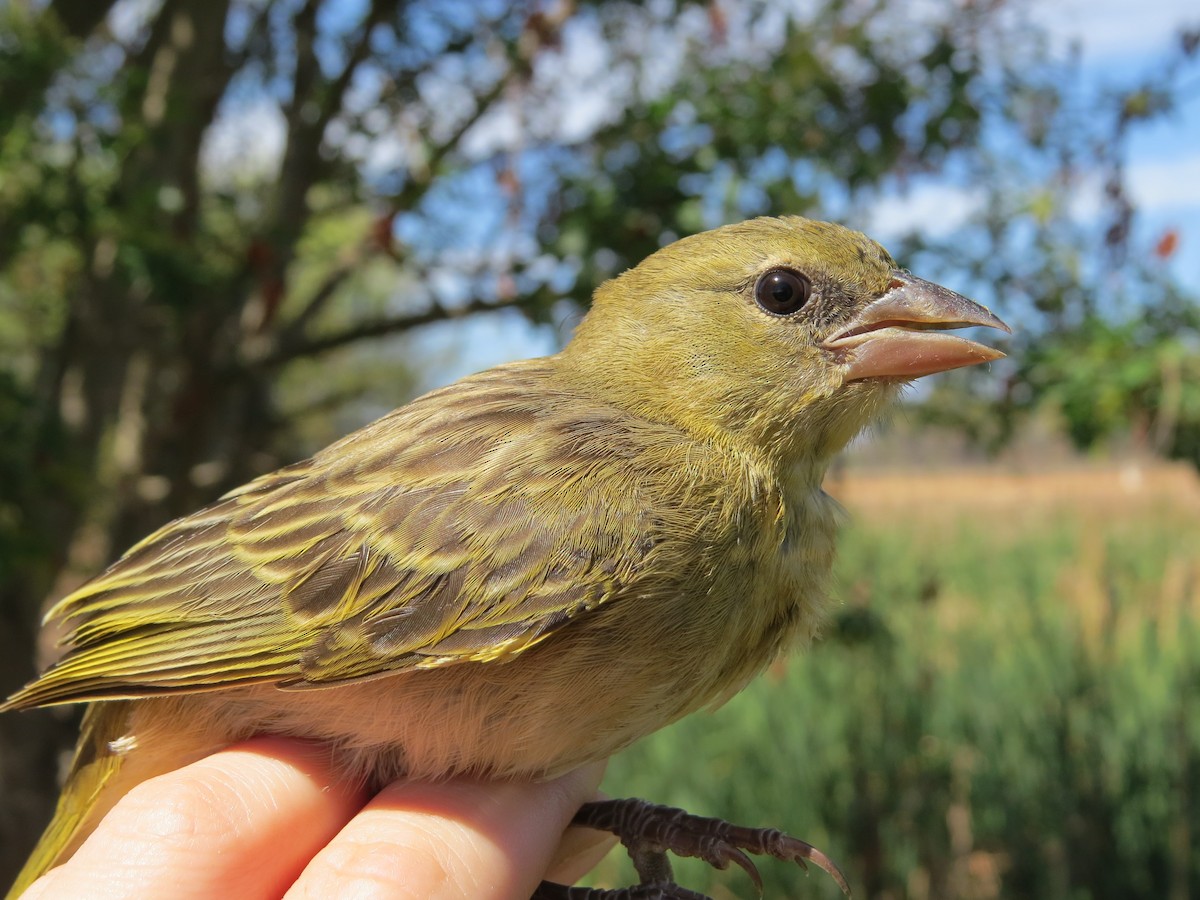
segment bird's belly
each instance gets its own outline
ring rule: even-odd
[[[546,778],[607,757],[653,731],[714,699],[716,690],[694,654],[680,654],[681,643],[646,631],[634,636],[619,628],[620,638],[601,626],[575,633],[569,628],[507,662],[460,663],[437,669],[404,672],[358,683],[295,691],[263,686],[145,700],[140,723],[134,723],[135,746],[157,731],[177,732],[182,721],[191,735],[174,737],[180,744],[211,749],[254,734],[271,733],[319,739],[331,743],[344,774],[380,783],[402,776],[431,779],[466,773],[491,777]],[[209,736],[197,741],[197,731]]]

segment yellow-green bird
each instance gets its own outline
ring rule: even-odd
[[[756,219],[678,240],[599,288],[591,310],[560,354],[499,366],[423,396],[301,462],[259,478],[145,538],[103,573],[52,607],[46,619],[63,636],[61,659],[5,703],[5,709],[88,702],[74,762],[54,818],[10,895],[68,857],[118,799],[138,783],[261,732],[328,741],[342,772],[374,783],[468,773],[500,778],[547,778],[610,755],[669,722],[730,698],[784,648],[813,637],[825,613],[839,507],[821,489],[830,459],[915,377],[999,358],[1003,354],[944,331],[973,324],[1008,329],[982,306],[906,272],[875,241],[838,225],[786,217]]]

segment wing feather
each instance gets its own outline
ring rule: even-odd
[[[307,460],[256,480],[144,539],[104,573],[56,605],[48,615],[64,634],[62,659],[5,705],[19,707],[177,691],[192,691],[263,681],[294,687],[322,686],[406,669],[509,658],[586,612],[621,595],[652,550],[652,527],[639,497],[635,460],[647,434],[632,429],[616,412],[554,391],[547,360],[494,369],[421,398]]]

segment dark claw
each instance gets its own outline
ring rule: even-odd
[[[636,799],[598,801],[586,804],[577,812],[572,824],[610,832],[617,835],[635,860],[651,858],[665,851],[701,859],[718,869],[726,869],[731,862],[738,864],[752,878],[760,897],[763,889],[761,875],[746,853],[769,856],[788,862],[794,862],[807,870],[807,863],[812,862],[832,877],[846,896],[850,896],[849,886],[842,872],[826,854],[809,844],[774,829],[758,829],[733,825],[718,819],[695,816],[679,809],[652,804]],[[701,896],[689,893],[684,894],[580,895],[579,900],[620,900],[660,896],[668,898]],[[664,884],[656,879],[637,888],[661,888]]]
[[[660,883],[642,884],[631,887],[611,890],[594,888],[570,887],[550,882],[542,882],[530,900],[712,900],[707,896],[687,889],[673,883]]]
[[[730,844],[720,844],[713,842],[713,849],[718,849],[722,856],[721,861],[715,861],[707,855],[703,857],[710,865],[723,870],[727,868],[730,861],[735,862],[746,872],[754,884],[758,896],[762,897],[764,888],[761,876],[756,866],[741,848]]]
[[[723,836],[738,847],[755,854],[770,856],[780,860],[795,862],[807,870],[806,862],[812,862],[832,877],[846,896],[850,895],[849,885],[840,869],[825,853],[808,843],[789,836],[775,829],[758,829],[732,825],[720,823],[727,831]]]

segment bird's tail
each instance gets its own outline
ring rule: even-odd
[[[68,858],[122,793],[111,790],[117,781],[124,757],[114,744],[127,730],[129,701],[116,700],[92,703],[85,713],[70,772],[58,801],[55,814],[6,896],[6,900],[15,900],[39,877],[60,862]]]

